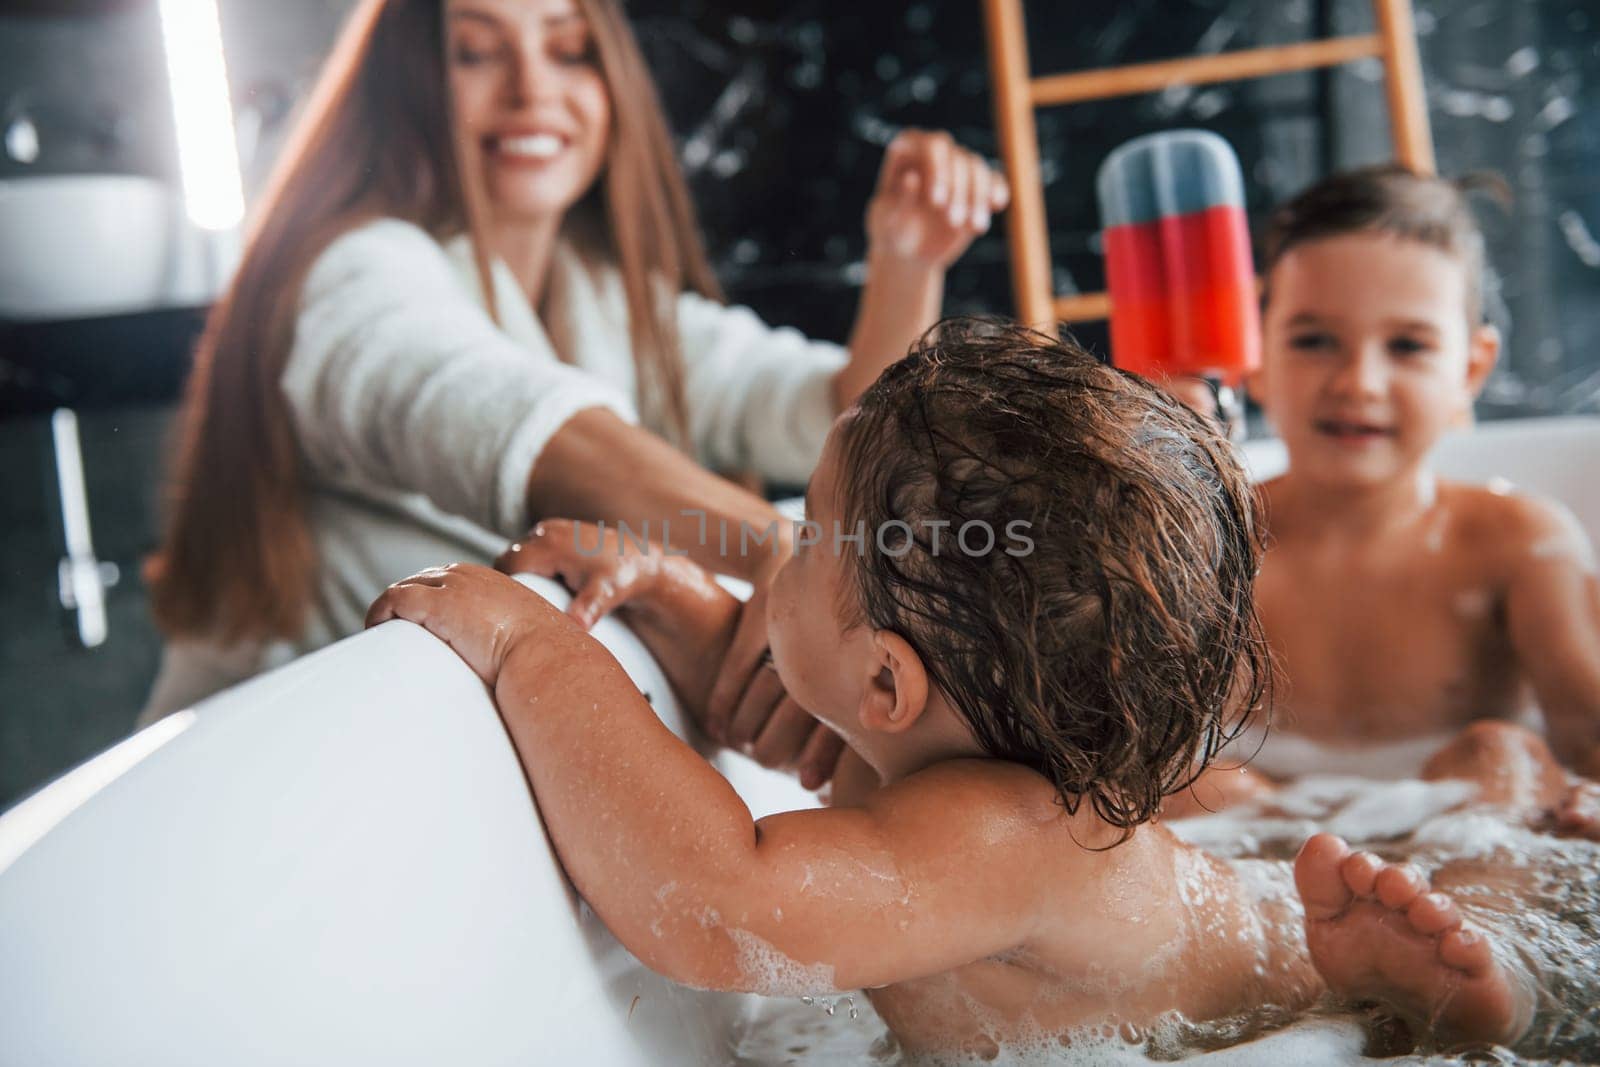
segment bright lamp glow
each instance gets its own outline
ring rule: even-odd
[[[230,94],[216,0],[160,0],[160,12],[178,144],[179,161],[190,220],[203,229],[223,231],[237,227],[244,217],[244,204]]]

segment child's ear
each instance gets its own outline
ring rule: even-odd
[[[920,718],[928,703],[929,686],[927,672],[918,654],[904,638],[891,631],[874,631],[872,638],[875,671],[864,692],[860,709],[860,723],[868,730],[884,733],[899,733],[908,729]]]
[[[1469,359],[1467,371],[1467,383],[1470,395],[1474,400],[1479,396],[1496,364],[1502,347],[1502,339],[1497,327],[1486,324],[1480,326],[1473,332],[1469,346]]]
[[[1473,403],[1480,394],[1497,361],[1501,348],[1501,336],[1495,325],[1483,324],[1473,331],[1469,339],[1464,401],[1462,410],[1456,413],[1454,424],[1457,428],[1470,428],[1475,422]]]

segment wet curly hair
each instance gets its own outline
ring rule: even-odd
[[[861,552],[845,554],[844,622],[897,632],[909,641],[988,755],[1030,766],[1053,782],[1069,813],[1086,802],[1101,819],[1128,832],[1157,815],[1164,797],[1185,788],[1258,709],[1270,679],[1266,647],[1251,593],[1261,554],[1259,503],[1230,446],[1211,424],[1145,380],[1104,365],[1070,341],[989,319],[953,319],[936,326],[862,396],[840,427],[839,514],[851,530],[911,529],[886,550],[869,536]],[[951,551],[952,533],[975,521],[1005,531],[1025,521],[1032,551]]]

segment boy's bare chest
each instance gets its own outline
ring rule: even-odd
[[[1279,723],[1290,730],[1322,738],[1400,738],[1455,728],[1478,717],[1514,715],[1520,708],[1521,688],[1504,625],[1502,593],[1485,569],[1459,554],[1417,552],[1348,557],[1300,552],[1286,545],[1269,553],[1257,586],[1257,605],[1281,671],[1276,701]]]

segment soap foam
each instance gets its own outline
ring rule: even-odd
[[[729,927],[726,932],[736,948],[739,967],[750,989],[765,996],[780,997],[828,996],[840,992],[835,982],[835,972],[833,966],[819,963],[811,965],[802,964],[778,950],[769,942],[745,930]]]

